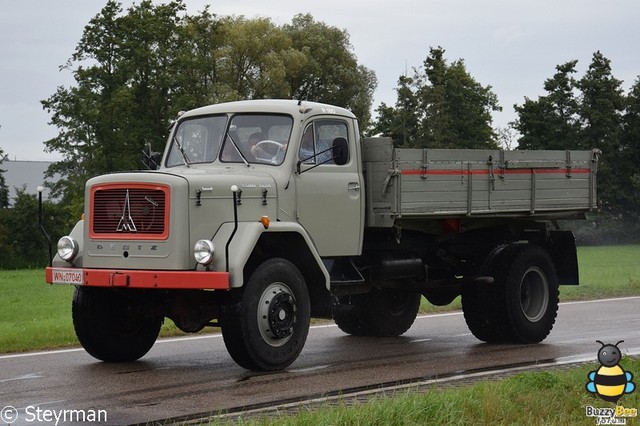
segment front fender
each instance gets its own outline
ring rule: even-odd
[[[229,262],[230,288],[237,288],[242,287],[244,280],[244,268],[255,248],[261,236],[265,233],[295,233],[301,236],[323,275],[323,279],[327,289],[330,289],[330,277],[312,240],[306,231],[300,224],[293,222],[272,222],[267,230],[260,222],[239,222],[238,228],[229,245]],[[222,271],[226,270],[226,252],[225,248],[233,232],[234,223],[230,222],[222,224],[212,241],[217,250],[213,266],[214,270]]]

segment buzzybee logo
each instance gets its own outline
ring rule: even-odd
[[[602,399],[609,402],[617,403],[620,398],[625,394],[629,394],[635,390],[635,385],[632,380],[633,374],[623,369],[619,364],[622,358],[618,345],[625,341],[619,341],[615,345],[609,344],[605,344],[600,341],[595,341],[602,345],[598,352],[598,359],[601,365],[599,369],[590,372],[588,375],[589,380],[586,385],[587,391],[595,394]]]
[[[616,404],[615,408],[609,407],[602,408],[600,407],[586,406],[586,416],[595,418],[597,425],[611,424],[622,425],[626,425],[626,419],[637,417],[637,408],[626,408],[618,403],[621,397],[634,391],[636,387],[633,381],[633,373],[624,370],[620,363],[622,359],[622,355],[618,345],[624,341],[619,341],[615,344],[605,344],[600,341],[595,341],[601,345],[601,347],[598,352],[598,360],[601,365],[597,370],[589,372],[586,386],[586,390],[590,393],[595,395],[605,401]]]

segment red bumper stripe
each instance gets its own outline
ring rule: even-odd
[[[58,268],[47,267],[45,273],[47,284],[71,284],[98,287],[116,287],[168,289],[206,289],[229,290],[229,273],[225,272],[191,271],[163,271],[129,270],[85,269]],[[74,277],[80,277],[79,272],[81,272],[81,280]]]

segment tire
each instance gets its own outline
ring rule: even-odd
[[[359,336],[394,337],[404,334],[412,325],[415,320],[420,304],[421,294],[412,292],[406,292],[393,289],[378,289],[374,287],[369,293],[349,298],[344,298],[334,305],[334,320],[340,329],[348,334]]]
[[[308,334],[310,321],[310,304],[308,292],[303,276],[297,268],[289,261],[281,258],[273,258],[266,261],[256,268],[243,288],[234,291],[229,300],[223,307],[220,320],[224,342],[230,355],[237,364],[247,369],[255,371],[274,371],[284,369],[295,361],[303,348]]]
[[[553,327],[557,313],[559,299],[558,282],[554,266],[547,252],[540,247],[532,244],[513,244],[505,247],[484,266],[481,275],[494,276],[494,284],[469,284],[463,288],[462,304],[465,319],[470,330],[478,339],[491,343],[538,343],[545,339]]]
[[[126,294],[109,289],[86,287],[76,287],[72,305],[72,315],[75,332],[78,339],[83,347],[91,356],[106,362],[128,362],[137,360],[146,354],[155,343],[162,324],[162,316],[145,315],[140,307],[140,302]]]

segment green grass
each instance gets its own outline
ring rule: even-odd
[[[0,352],[8,352],[21,351],[32,349],[53,348],[77,345],[77,341],[71,323],[71,300],[73,292],[73,288],[69,286],[49,286],[44,283],[44,270],[19,270],[17,271],[0,271],[0,291],[2,295],[0,299]]]
[[[20,270],[18,271],[0,271],[0,353],[15,352],[74,346],[78,345],[71,322],[71,302],[73,291],[73,286],[50,286],[45,284],[43,270]],[[640,245],[597,247],[581,247],[578,251],[580,270],[581,286],[561,286],[561,301],[640,295]],[[460,299],[445,307],[434,307],[423,298],[421,313],[431,313],[460,309]],[[166,320],[161,332],[162,337],[182,334],[170,320]]]
[[[536,371],[523,373],[501,380],[486,380],[462,387],[436,386],[425,392],[406,391],[391,398],[382,397],[355,404],[342,403],[335,406],[328,406],[310,411],[301,411],[295,415],[282,415],[270,418],[236,419],[233,424],[244,425],[264,425],[268,424],[287,425],[434,425],[438,424],[453,425],[596,425],[596,418],[586,416],[586,407],[613,408],[614,404],[603,401],[586,391],[587,374],[600,366],[595,363],[562,371]],[[640,394],[637,390],[620,398],[619,404],[627,408],[640,408]],[[640,371],[640,359],[625,358],[620,363],[626,371]],[[627,418],[627,425],[637,424],[637,419]],[[229,424],[221,421],[213,421],[213,425]]]
[[[560,286],[560,300],[580,300],[640,295],[640,245],[629,245],[627,246],[588,247],[578,247],[578,254],[580,277],[580,286]]]
[[[17,352],[77,346],[79,345],[73,329],[71,314],[71,303],[73,295],[74,287],[66,285],[46,285],[43,270],[18,270],[16,271],[0,271],[0,353]],[[166,320],[161,331],[162,336],[182,334],[170,320]]]

